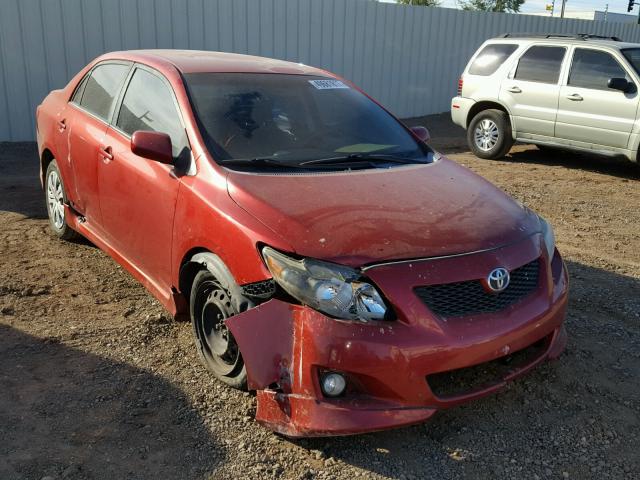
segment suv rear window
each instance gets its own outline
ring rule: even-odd
[[[519,61],[515,76],[515,79],[535,82],[557,84],[562,63],[566,50],[564,47],[543,46],[533,46],[526,51],[522,56]]]
[[[494,73],[519,46],[515,44],[489,44],[483,48],[474,60],[469,69],[468,74],[487,76]]]

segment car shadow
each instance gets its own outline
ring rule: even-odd
[[[400,479],[445,478],[543,478],[562,478],[565,471],[572,478],[602,478],[597,462],[584,460],[588,458],[606,459],[606,472],[614,478],[628,478],[627,472],[640,471],[637,411],[632,407],[640,404],[640,357],[636,354],[640,341],[640,279],[569,261],[571,291],[567,322],[569,341],[567,349],[558,361],[547,362],[525,376],[511,383],[498,394],[436,414],[429,422],[411,427],[358,436],[327,439],[309,439],[296,442],[305,448],[321,450],[323,457],[332,457],[383,476]],[[612,435],[604,444],[603,432]]]
[[[36,338],[6,325],[0,325],[0,478],[25,479],[49,477],[71,479],[101,478],[112,479],[202,478],[225,459],[226,451],[210,434],[187,396],[167,381],[143,369],[67,346],[52,338]]]
[[[534,163],[549,166],[560,166],[571,169],[583,170],[621,178],[639,180],[640,178],[640,165],[623,158],[613,158],[584,153],[558,149],[539,150],[536,146],[531,146],[531,148],[523,151],[513,151],[507,156],[507,160],[516,163]]]
[[[44,194],[39,181],[39,166],[36,142],[0,142],[0,210],[21,214],[29,218],[42,219],[47,218],[47,213]]]

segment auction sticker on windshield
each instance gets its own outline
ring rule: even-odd
[[[338,80],[334,80],[329,79],[325,80],[308,80],[315,88],[320,89],[348,89],[349,87],[345,84]]]

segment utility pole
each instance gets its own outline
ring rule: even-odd
[[[605,21],[606,23],[607,17],[607,16],[609,4],[606,4],[604,13],[604,17],[603,21]]]
[[[565,5],[567,0],[562,0],[561,13],[560,18],[564,18],[565,9]]]

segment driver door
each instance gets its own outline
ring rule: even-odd
[[[608,88],[608,79],[613,78],[625,78],[630,82],[632,77],[610,52],[587,48],[575,48],[567,82],[560,90],[559,106],[555,131],[558,138],[581,143],[620,148],[627,148],[638,105],[638,89],[628,93]]]
[[[191,155],[185,131],[173,91],[168,81],[159,73],[147,67],[136,66],[131,76],[112,126],[108,129],[102,150],[108,154],[103,155],[99,163],[98,176],[100,203],[104,225],[111,244],[161,292],[168,293],[170,286],[172,234],[176,201],[180,183],[175,166],[186,158],[190,162]],[[131,150],[131,135],[138,130],[165,132],[171,137],[175,165],[167,165],[135,155]]]

